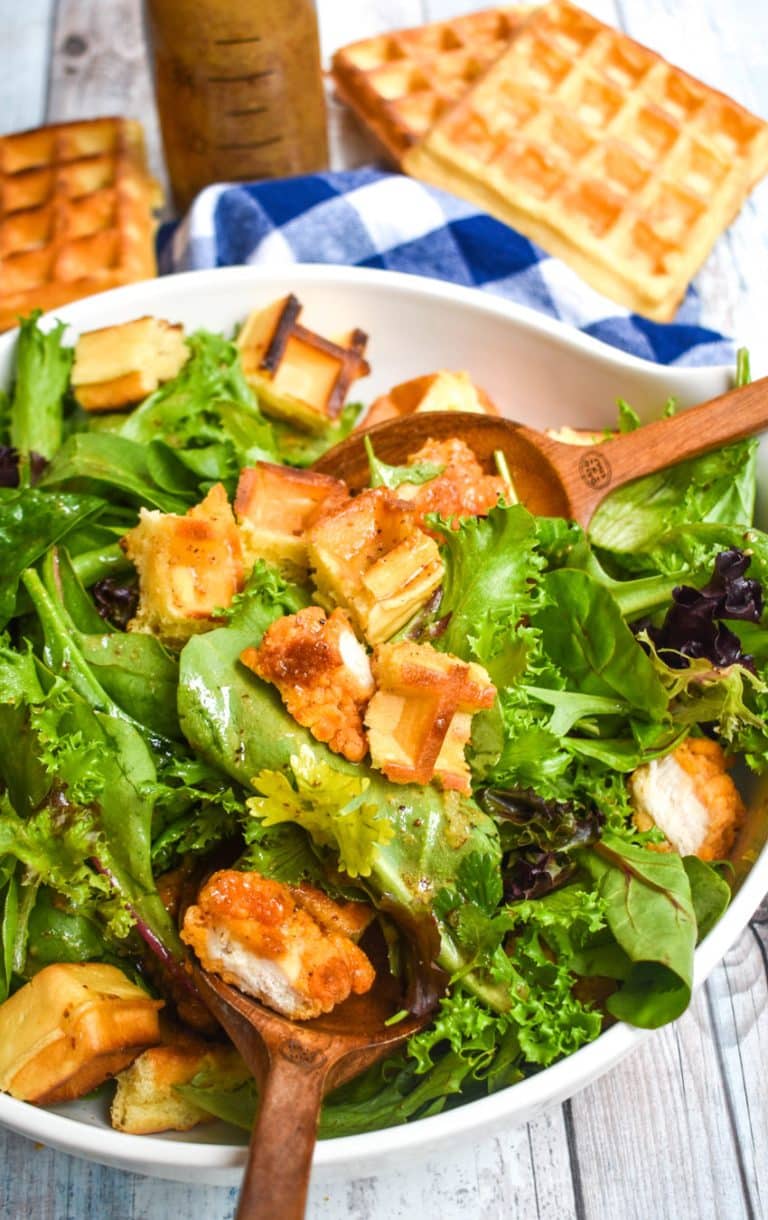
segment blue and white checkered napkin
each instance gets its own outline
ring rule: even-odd
[[[690,290],[673,324],[660,325],[634,315],[588,287],[570,268],[515,231],[458,198],[407,177],[366,168],[243,185],[210,186],[198,196],[182,223],[161,242],[160,265],[163,272],[239,264],[280,266],[295,262],[336,263],[398,270],[469,285],[532,307],[625,351],[662,364],[693,365],[724,363],[733,359],[733,344],[722,336],[699,325],[700,303],[694,288]]]

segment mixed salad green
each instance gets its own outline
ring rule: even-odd
[[[690,734],[713,736],[757,773],[768,766],[768,631],[761,621],[761,588],[768,577],[768,537],[753,527],[756,442],[747,441],[641,480],[613,494],[597,512],[588,535],[566,520],[533,517],[521,504],[501,505],[454,528],[435,519],[446,570],[441,593],[406,629],[411,638],[485,667],[499,692],[494,708],[476,715],[470,745],[473,796],[390,783],[381,773],[333,754],[290,717],[276,692],[238,661],[275,619],[309,604],[313,593],[261,561],[219,624],[172,652],[151,635],[124,630],[135,609],[136,576],[118,544],[142,506],[182,514],[219,481],[232,496],[240,469],[262,458],[305,465],[352,428],[360,409],[348,407],[340,423],[311,438],[267,421],[243,376],[234,344],[206,331],[189,337],[190,358],[179,374],[127,415],[86,417],[69,389],[72,354],[59,327],[45,334],[32,317],[21,327],[14,384],[0,411],[0,1002],[48,962],[107,961],[146,981],[148,946],[172,981],[183,953],[178,933],[159,896],[156,878],[191,859],[226,858],[280,881],[311,880],[333,896],[366,897],[381,911],[393,967],[405,977],[406,1007],[434,1018],[401,1052],[329,1097],[320,1134],[349,1134],[435,1113],[447,1104],[504,1087],[580,1048],[614,1018],[651,1028],[678,1017],[690,999],[694,949],[729,902],[728,869],[657,849],[661,833],[636,829],[626,778],[640,765],[668,753]],[[227,1090],[211,1075],[198,1077],[182,1090],[209,1111],[247,1128],[257,1103],[252,1081]],[[410,475],[373,460],[375,481],[392,486]],[[619,427],[639,426],[631,407],[621,404]]]

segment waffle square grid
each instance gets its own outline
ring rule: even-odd
[[[564,0],[557,0],[534,14],[482,78],[405,155],[404,168],[416,176],[471,199],[569,263],[593,286],[634,310],[661,322],[672,317],[689,281],[736,213],[753,185],[768,169],[768,125],[735,103]]]
[[[0,138],[0,331],[16,324],[17,318],[35,308],[47,310],[98,291],[156,275],[152,209],[159,201],[158,186],[147,174],[142,130],[136,121],[110,117],[45,127]]]

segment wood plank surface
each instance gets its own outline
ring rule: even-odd
[[[318,1220],[611,1220],[761,1220],[768,1204],[768,902],[677,1024],[652,1035],[630,1059],[567,1103],[533,1122],[480,1142],[469,1141],[404,1168],[360,1180],[351,1167],[346,1182],[312,1185],[308,1215]],[[119,112],[134,114],[145,124],[154,172],[162,176],[162,159],[137,0],[0,0],[0,130],[12,130],[49,120]],[[237,1196],[233,1190],[163,1182],[82,1162],[0,1130],[0,1220],[168,1220],[233,1220]],[[768,117],[768,5],[755,0],[587,0],[585,6]],[[768,373],[764,320],[768,315],[768,186],[761,187],[712,255],[701,278],[708,322],[750,344],[755,368]],[[463,0],[319,0],[324,55],[343,43],[389,28],[443,18],[487,4]],[[371,161],[374,149],[339,103],[329,102],[332,166],[341,168]]]

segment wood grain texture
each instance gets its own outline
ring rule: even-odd
[[[0,134],[36,126],[45,121],[48,80],[48,68],[51,52],[52,26],[55,0],[28,0],[23,5],[11,0],[0,0],[0,32],[2,36],[0,83]],[[5,63],[12,55],[13,63]]]
[[[54,27],[47,115],[49,122],[117,114],[139,119],[145,128],[150,168],[166,190],[167,183],[144,36],[140,0],[60,0],[55,6],[56,17]]]
[[[329,1186],[311,1186],[309,1212],[313,1220],[561,1220],[760,1220],[768,1211],[768,902],[678,1024],[652,1035],[634,1056],[577,1097],[534,1122],[480,1143],[468,1142],[405,1168],[364,1179],[354,1178]],[[145,122],[154,172],[161,171],[160,144],[136,0],[0,0],[0,130],[11,130],[51,120],[122,111]],[[87,1164],[0,1130],[0,1220],[168,1220],[233,1220],[236,1191],[159,1181]],[[768,9],[762,0],[582,0],[597,17],[615,24],[768,117]],[[755,373],[768,373],[764,320],[768,315],[768,186],[759,187],[709,259],[700,280],[708,323],[751,345]],[[449,17],[491,0],[319,0],[324,55],[340,44],[390,28]],[[333,167],[342,168],[373,160],[375,150],[342,108],[331,102],[329,118]]]

